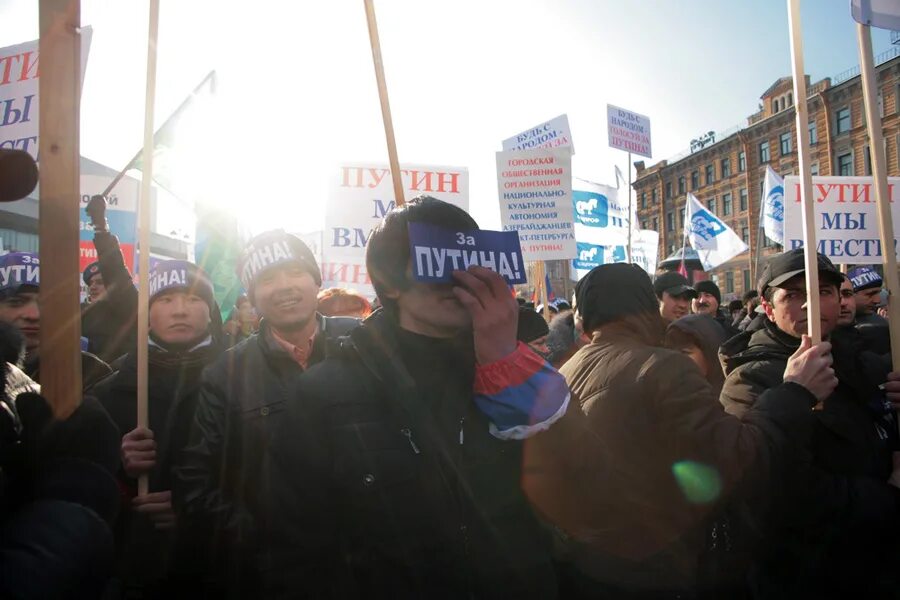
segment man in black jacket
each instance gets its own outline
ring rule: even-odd
[[[454,272],[454,283],[424,283],[412,279],[407,224],[418,221],[466,232],[478,226],[462,209],[430,197],[420,197],[390,212],[371,236],[367,248],[367,268],[383,307],[357,328],[333,355],[302,378],[291,395],[274,451],[273,465],[286,482],[274,511],[282,521],[280,543],[283,552],[272,575],[279,593],[289,597],[386,598],[554,598],[557,590],[546,541],[520,487],[523,474],[521,440],[549,428],[566,411],[569,396],[562,377],[524,343],[516,341],[517,305],[500,275],[479,267]]]
[[[269,540],[272,528],[271,515],[265,509],[270,486],[285,485],[269,477],[268,450],[273,429],[282,417],[290,386],[311,366],[324,358],[327,341],[346,334],[358,324],[358,319],[320,316],[315,310],[322,275],[311,251],[299,238],[279,230],[259,234],[244,250],[239,270],[244,287],[261,318],[259,333],[231,348],[204,373],[189,440],[175,471],[175,510],[207,533],[214,547],[213,563],[219,568],[230,595],[247,598],[258,593],[261,570],[267,569]]]
[[[118,565],[118,583],[124,597],[159,597],[199,591],[204,572],[202,561],[206,555],[200,542],[186,527],[177,526],[171,500],[172,468],[179,453],[186,444],[199,389],[202,370],[221,355],[221,321],[211,282],[203,271],[188,261],[171,260],[158,263],[150,273],[148,380],[148,427],[137,427],[137,356],[133,351],[114,363],[117,371],[95,387],[94,392],[124,434],[121,443],[122,467],[120,477],[127,504],[117,525]],[[148,474],[150,494],[136,495],[136,479]]]
[[[900,491],[895,487],[898,474],[892,465],[892,451],[898,450],[896,415],[880,386],[888,380],[888,362],[835,332],[840,309],[839,292],[842,276],[826,256],[818,255],[820,314],[823,336],[831,339],[838,386],[817,412],[809,450],[789,457],[803,467],[787,488],[771,492],[776,505],[764,519],[764,537],[757,556],[757,586],[765,597],[848,597],[863,591],[870,598],[895,598],[898,589],[896,540],[900,532]],[[767,318],[761,330],[743,333],[724,344],[720,353],[728,375],[720,398],[728,411],[742,416],[764,391],[779,383],[786,360],[800,344],[807,324],[805,270],[802,248],[773,257],[760,276],[759,290]],[[803,446],[803,433],[795,432]]]

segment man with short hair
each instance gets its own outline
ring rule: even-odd
[[[868,597],[895,597],[898,583],[894,567],[898,559],[896,537],[900,528],[900,490],[887,483],[900,475],[892,465],[892,451],[898,450],[896,416],[881,387],[888,379],[889,365],[878,356],[863,350],[835,333],[841,308],[838,291],[844,278],[827,257],[817,253],[822,338],[831,340],[837,386],[823,401],[810,431],[799,429],[789,433],[802,444],[810,439],[811,449],[788,458],[805,467],[771,498],[774,505],[764,519],[764,539],[760,540],[756,562],[757,583],[763,597],[777,593],[779,597],[845,597],[865,588]],[[727,411],[744,417],[765,391],[781,382],[785,362],[800,346],[807,331],[807,295],[803,248],[773,256],[763,271],[758,283],[766,318],[762,330],[745,332],[725,343],[720,352],[727,376],[721,399]]]
[[[199,527],[206,527],[216,541],[214,560],[229,594],[239,597],[256,596],[266,563],[273,516],[265,510],[272,486],[286,485],[270,478],[267,457],[272,434],[284,411],[289,390],[309,367],[324,359],[327,344],[358,326],[359,320],[345,317],[325,317],[317,313],[317,294],[322,283],[320,270],[310,249],[298,237],[275,229],[255,236],[243,250],[239,268],[242,284],[261,319],[258,332],[227,351],[204,372],[190,437],[175,470],[175,508]]]
[[[653,288],[659,303],[659,313],[667,323],[689,314],[692,300],[697,298],[698,294],[685,277],[678,272],[670,271],[657,276],[653,284]]]
[[[712,280],[706,280],[695,283],[694,288],[698,296],[692,300],[692,312],[696,314],[705,314],[713,318],[720,326],[725,333],[726,337],[730,337],[738,333],[738,330],[732,326],[732,318],[721,310],[721,292],[717,285]]]
[[[474,220],[459,207],[433,198],[420,197],[390,211],[368,240],[366,266],[383,308],[350,333],[336,352],[298,381],[273,451],[279,473],[290,474],[288,493],[273,512],[284,517],[281,532],[286,555],[272,567],[284,588],[305,597],[438,598],[555,598],[556,584],[546,539],[521,489],[523,440],[551,427],[568,407],[568,391],[561,376],[522,342],[516,342],[517,304],[501,276],[480,266],[453,272],[453,283],[425,283],[413,279],[407,224],[417,221],[463,231],[478,229]]]
[[[15,252],[0,256],[0,320],[13,325],[18,328],[25,340],[25,352],[23,369],[30,378],[39,383],[40,379],[40,311],[39,298],[40,276],[40,260],[36,254],[23,252]],[[88,352],[81,352],[82,374],[82,387],[85,392],[99,381],[111,373],[111,369],[103,360]]]
[[[856,315],[856,298],[850,278],[845,274],[841,283],[839,291],[840,299],[840,310],[837,322],[838,327],[854,326]]]

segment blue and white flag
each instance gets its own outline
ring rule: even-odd
[[[693,248],[697,251],[704,270],[708,271],[726,262],[736,256],[748,250],[748,247],[736,233],[700,203],[698,199],[692,194],[688,194],[688,199],[686,204],[685,225],[684,233]]]
[[[771,167],[767,166],[761,202],[762,209],[761,218],[766,237],[777,244],[784,245],[784,181]]]
[[[854,20],[862,24],[878,28],[896,30],[900,30],[900,4],[895,0],[851,0],[851,14]]]

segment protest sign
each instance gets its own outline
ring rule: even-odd
[[[394,193],[390,169],[384,165],[369,163],[348,163],[339,166],[333,174],[327,207],[322,251],[323,259],[322,267],[323,287],[348,287],[372,298],[375,294],[366,270],[365,261],[366,246],[371,232],[394,206]],[[429,195],[468,210],[468,169],[456,167],[400,165],[405,198],[410,199],[419,195]]]
[[[554,148],[525,151],[501,152],[496,153],[501,220],[504,231],[518,231],[524,259],[528,261],[570,259],[576,255],[572,201],[571,153],[565,148]]]
[[[836,264],[882,264],[884,259],[882,250],[872,177],[842,177],[814,176],[811,191],[814,202],[814,222],[818,252],[827,256]],[[785,178],[784,203],[784,249],[789,250],[803,246],[802,221],[802,208],[800,204],[799,177],[790,176]],[[900,178],[888,178],[890,202],[894,205],[900,204]],[[895,234],[900,231],[900,217],[897,210],[891,210]],[[896,256],[897,240],[895,236],[894,249]]]
[[[649,117],[621,108],[611,105],[607,105],[608,121],[608,138],[610,147],[622,150],[648,158],[652,158],[651,139],[651,127]]]
[[[564,114],[527,130],[503,141],[502,146],[503,151],[513,151],[530,150],[542,148],[556,148],[567,147],[574,155],[574,148],[567,116]]]
[[[504,232],[481,230],[458,231],[423,223],[410,223],[408,227],[414,278],[418,281],[433,283],[454,281],[451,275],[454,270],[465,270],[472,266],[481,266],[496,272],[503,276],[509,284],[525,283],[527,280],[517,232],[512,231]]]
[[[107,197],[108,201],[106,215],[110,232],[118,237],[126,266],[131,272],[135,272],[135,252],[137,219],[136,214],[139,192],[139,182],[127,176],[119,182],[113,192]],[[92,196],[103,192],[110,179],[102,176],[82,174],[80,178],[81,204],[79,215],[79,248],[80,252],[79,267],[82,272],[91,263],[97,260],[97,253],[93,243],[94,230],[85,208]]]
[[[33,158],[38,159],[39,117],[39,41],[35,40],[0,49],[0,148],[26,150]],[[81,72],[83,81],[91,38],[92,30],[89,26],[81,29]]]

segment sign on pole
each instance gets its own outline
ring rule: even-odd
[[[126,266],[131,273],[135,273],[135,250],[137,231],[137,209],[140,183],[132,178],[124,178],[116,187],[114,192],[109,195],[106,213],[110,233],[117,236]],[[80,178],[81,192],[80,227],[79,244],[80,248],[79,269],[83,272],[88,265],[98,259],[96,250],[93,244],[94,231],[90,218],[85,211],[85,207],[93,195],[102,193],[108,184],[109,178],[100,176],[82,174]]]
[[[370,298],[376,296],[365,265],[366,244],[373,229],[379,225],[385,214],[395,207],[392,173],[387,165],[373,163],[345,163],[336,169],[332,177],[326,213],[322,252],[323,256],[322,269],[323,287],[351,287]],[[428,195],[448,202],[468,211],[469,178],[467,168],[417,165],[401,165],[401,178],[405,197],[410,199],[420,195]]]
[[[547,121],[502,141],[502,151],[513,151],[530,150],[542,148],[558,148],[567,147],[574,155],[574,147],[567,116],[564,114]]]
[[[17,149],[28,151],[34,159],[38,159],[39,132],[39,40],[0,48],[0,148]],[[81,80],[78,87],[83,81],[93,28],[86,26],[80,30],[81,58]]]
[[[607,105],[609,147],[618,149],[648,158],[652,158],[651,139],[651,127],[649,117],[612,105]]]
[[[526,261],[537,261],[567,259],[573,258],[576,253],[572,204],[571,154],[567,148],[529,150],[496,153],[501,220],[504,231],[518,231],[523,255]]]
[[[878,224],[878,211],[871,177],[839,177],[817,176],[812,178],[811,192],[814,203],[814,220],[818,251],[827,256],[836,264],[883,264],[884,256]],[[785,250],[803,247],[802,216],[799,188],[800,182],[799,177],[790,176],[785,178],[784,202],[785,216],[784,226]],[[900,204],[900,178],[888,178],[892,205]],[[900,231],[900,211],[891,211],[895,235],[895,256],[897,244],[896,232]]]

